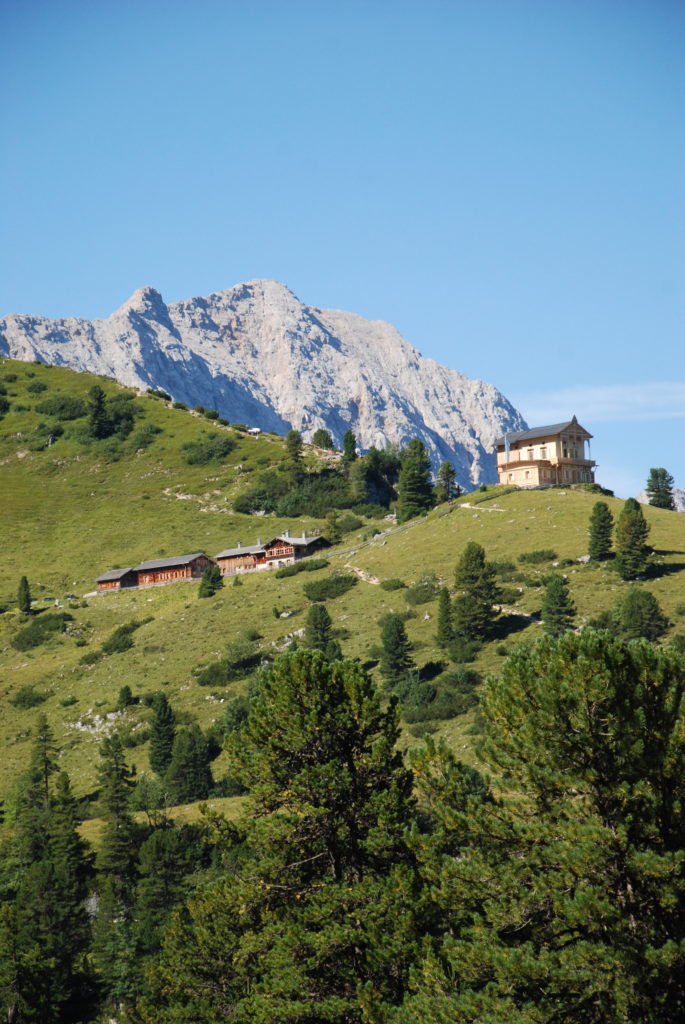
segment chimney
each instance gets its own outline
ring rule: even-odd
[[[241,547],[241,543],[239,540],[237,543],[237,548],[240,549]]]
[[[289,530],[285,530],[283,534],[284,539],[285,538],[289,538],[290,534]]]
[[[258,537],[257,540],[257,546],[261,546],[262,544],[262,542],[261,537]]]
[[[305,530],[303,530],[302,537],[303,542],[305,540],[306,540],[307,535]]]

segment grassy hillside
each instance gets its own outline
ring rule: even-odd
[[[514,643],[535,639],[542,626],[529,618],[541,608],[541,579],[552,570],[551,559],[536,565],[517,565],[520,554],[551,548],[569,580],[580,623],[611,607],[626,588],[609,565],[582,565],[574,560],[586,553],[588,519],[597,495],[581,491],[479,492],[394,532],[391,528],[370,540],[368,523],[329,554],[330,568],[280,579],[272,573],[246,575],[208,600],[197,599],[197,584],[180,583],[147,590],[87,597],[99,572],[150,558],[204,549],[210,555],[234,543],[319,525],[315,520],[244,516],[230,512],[232,499],[260,469],[283,461],[284,440],[267,435],[255,439],[147,395],[134,398],[141,410],[129,438],[87,443],[76,431],[45,448],[45,418],[35,408],[49,393],[84,397],[97,379],[57,368],[6,362],[0,368],[10,408],[0,421],[1,528],[4,541],[0,585],[0,745],[5,763],[0,784],[5,792],[26,763],[37,707],[17,707],[18,694],[35,692],[54,729],[62,761],[80,795],[96,785],[97,750],[104,732],[116,726],[128,733],[128,756],[141,772],[147,768],[145,729],[151,713],[143,701],[117,713],[118,690],[127,684],[140,699],[163,688],[177,712],[191,712],[205,729],[223,714],[227,701],[246,689],[244,679],[223,687],[199,685],[198,670],[225,655],[227,646],[256,631],[259,651],[265,656],[286,646],[292,633],[302,629],[308,605],[304,585],[333,571],[358,571],[358,585],[327,604],[345,654],[375,665],[380,616],[390,611],[410,612],[406,625],[419,667],[446,661],[434,641],[437,599],[410,606],[408,589],[386,590],[377,582],[397,577],[411,585],[430,573],[438,583],[451,583],[457,559],[469,539],[482,544],[491,560],[516,562],[519,578],[509,585],[509,602],[523,614],[502,616],[496,638],[482,649],[472,667],[482,674],[496,670]],[[674,625],[670,635],[685,631],[685,516],[646,508],[655,555],[653,575],[643,584],[654,593]],[[27,575],[39,607],[68,612],[67,630],[26,651],[11,645],[24,622],[15,605],[20,575]],[[236,446],[226,459],[201,466],[187,464],[182,446],[211,436],[231,436]],[[473,712],[431,725],[473,762]],[[136,622],[132,647],[120,653],[101,653],[101,645],[118,627]],[[109,395],[122,391],[113,382],[100,382]],[[140,446],[141,430],[147,423],[150,442]],[[404,743],[416,743],[417,729],[405,733]],[[615,517],[623,502],[607,499]],[[215,776],[221,776],[221,758],[214,765]]]

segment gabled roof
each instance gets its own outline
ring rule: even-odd
[[[293,537],[291,536],[278,538],[279,540],[283,540],[291,544],[296,547],[301,546],[309,546],[317,542],[329,543],[319,535],[318,536],[302,537]]]
[[[141,563],[135,567],[136,572],[167,568],[175,566],[186,566],[195,560],[200,557],[207,557],[204,552],[196,552],[196,553],[148,561]]]
[[[130,567],[129,568],[119,569],[113,569],[106,572],[97,578],[95,582],[108,582],[118,580],[122,578],[127,574],[134,570]]]
[[[239,546],[235,548],[227,549],[219,553],[215,558],[223,558],[232,557],[249,554],[257,554],[264,551],[265,545],[263,544],[256,544],[258,545],[243,546]]]
[[[593,436],[579,424],[574,415],[571,420],[556,424],[539,427],[524,431],[510,432],[506,435],[509,444],[538,439],[540,438],[557,436],[568,428],[574,427],[579,431],[589,437]],[[505,445],[505,437],[501,436],[494,441],[494,445],[497,447]]]

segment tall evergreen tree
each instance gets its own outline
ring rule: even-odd
[[[316,603],[309,609],[305,625],[305,631],[303,643],[306,648],[320,651],[329,660],[339,660],[342,656],[340,646],[333,636],[332,620],[324,604]]]
[[[666,469],[662,467],[660,468],[651,468],[647,482],[646,488],[650,505],[656,507],[669,510],[675,510],[675,504],[673,496],[673,491],[674,481],[672,475],[668,473]]]
[[[224,582],[220,569],[218,565],[209,566],[204,570],[198,591],[199,598],[211,597],[219,590],[223,588]]]
[[[398,487],[398,495],[397,510],[398,522],[402,523],[429,510],[435,500],[430,475],[430,461],[425,447],[419,439],[413,439],[402,453]]]
[[[100,799],[106,821],[96,865],[101,875],[113,877],[117,889],[128,889],[132,880],[137,840],[135,823],[129,810],[129,798],[133,785],[133,773],[126,763],[123,745],[120,736],[116,733],[105,738],[100,748],[101,760],[99,776],[101,786]]]
[[[482,546],[469,540],[455,568],[455,584],[459,593],[453,603],[453,616],[455,632],[471,641],[482,641],[488,637],[497,614],[494,605],[499,599],[499,589],[496,583],[496,573],[485,557],[485,552]]]
[[[442,1024],[451,1020],[557,1024],[669,1024],[682,1018],[685,1001],[685,878],[679,867],[685,847],[685,745],[682,740],[685,661],[639,640],[628,644],[588,630],[542,640],[532,649],[519,649],[506,663],[501,676],[489,679],[481,706],[485,730],[484,751],[491,767],[499,773],[502,789],[497,803],[467,801],[452,792],[435,772],[426,809],[438,826],[418,852],[433,901],[433,925],[413,980],[413,991],[392,1024]],[[426,774],[417,775],[421,788]]]
[[[454,637],[454,633],[452,604],[449,592],[447,588],[443,587],[440,592],[438,604],[436,637],[436,641],[441,648],[445,649],[450,643]]]
[[[401,999],[415,942],[412,857],[406,846],[406,829],[412,817],[411,778],[396,747],[398,735],[396,704],[384,711],[370,681],[359,665],[348,661],[329,663],[319,652],[302,650],[279,658],[263,681],[239,740],[229,746],[229,772],[250,789],[245,816],[234,831],[234,843],[244,841],[252,855],[243,858],[235,876],[205,888],[189,900],[186,912],[175,917],[167,936],[164,952],[150,978],[152,994],[139,1008],[144,1022],[196,1021],[211,1024],[229,1019],[240,1023],[351,1024],[384,1019],[388,1007]]]
[[[606,502],[599,501],[594,504],[590,519],[588,552],[592,560],[599,561],[609,557],[611,550],[611,542],[613,526],[613,517]]]
[[[88,408],[88,430],[91,436],[96,439],[102,439],[111,435],[112,431],[112,425],[107,414],[105,402],[105,394],[102,388],[98,385],[94,385],[89,391]]]
[[[304,473],[302,463],[302,456],[303,446],[302,437],[299,431],[292,429],[286,434],[286,449],[288,460],[288,468],[290,476],[294,484],[300,483],[303,478]]]
[[[636,586],[632,586],[625,595],[617,604],[612,613],[612,617],[618,634],[628,640],[641,638],[651,641],[655,641],[661,638],[667,631],[670,625],[668,618],[664,614],[656,598],[651,593]]]
[[[333,440],[329,430],[322,428],[318,428],[315,432],[312,438],[312,444],[316,445],[316,446],[326,450],[332,450],[334,446]]]
[[[354,432],[350,429],[348,429],[343,436],[343,462],[349,465],[357,459],[357,440]]]
[[[650,528],[644,517],[640,504],[634,498],[630,498],[626,501],[617,521],[615,533],[615,547],[616,551],[615,566],[621,578],[625,580],[634,580],[644,574],[647,565],[648,549],[646,542]]]
[[[556,637],[572,627],[575,611],[575,606],[570,596],[568,582],[563,576],[554,573],[549,580],[545,588],[542,604],[542,617],[544,630],[547,634]]]
[[[30,614],[31,610],[31,597],[29,583],[27,578],[24,574],[20,580],[18,591],[18,609],[24,614]]]
[[[456,475],[454,467],[452,463],[448,461],[443,461],[438,472],[435,493],[436,502],[440,504],[452,500],[461,493],[461,489],[456,481]]]
[[[415,665],[411,655],[412,646],[408,638],[404,624],[400,616],[392,613],[386,617],[381,630],[381,642],[383,651],[380,662],[380,672],[388,688],[392,689],[405,679],[408,673],[415,669]]]
[[[176,732],[176,721],[174,712],[166,696],[162,691],[155,695],[153,702],[153,717],[150,729],[149,762],[152,770],[160,775],[164,774],[171,760],[174,740]]]
[[[174,805],[207,798],[213,786],[213,780],[210,765],[210,755],[207,743],[197,723],[181,728],[176,734],[173,743],[171,758],[165,774],[165,780],[171,801]]]

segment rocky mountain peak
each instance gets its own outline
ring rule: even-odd
[[[346,430],[353,429],[362,448],[405,445],[416,436],[428,447],[434,467],[446,459],[452,461],[463,487],[496,480],[493,440],[504,432],[525,429],[523,418],[491,384],[473,380],[424,357],[388,323],[337,310],[305,306],[287,286],[275,280],[255,279],[206,296],[166,304],[158,291],[150,286],[140,289],[106,320],[80,321],[14,316],[0,320],[0,352],[15,358],[59,363],[73,368],[112,376],[129,386],[161,388],[187,404],[216,408],[223,417],[281,433],[294,426],[308,439],[318,427],[326,427],[339,445]]]

